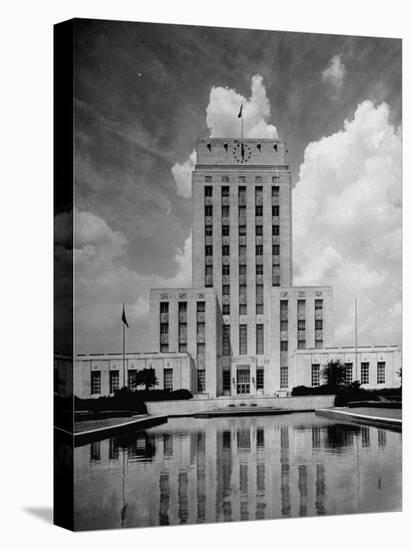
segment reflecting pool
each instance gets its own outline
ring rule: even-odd
[[[142,432],[91,443],[75,449],[75,529],[96,529],[264,519],[369,512],[396,511],[401,509],[401,433],[365,426],[339,424],[311,413],[296,413],[285,416],[266,416],[208,419],[180,418],[170,419],[168,423]]]

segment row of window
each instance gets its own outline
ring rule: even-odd
[[[97,395],[101,394],[101,371],[95,370],[91,372],[91,395]],[[109,373],[109,393],[113,393],[120,388],[120,374],[119,370],[111,370]],[[165,368],[163,371],[163,377],[164,389],[172,391],[173,389],[173,368]],[[127,378],[128,387],[133,389],[137,387],[136,381],[137,381],[137,369],[129,369],[127,373],[128,379]]]
[[[370,380],[370,366],[369,362],[361,362],[361,377],[360,384],[369,384]],[[320,386],[320,364],[312,364],[311,377],[311,382],[312,386]],[[385,372],[386,368],[385,362],[377,362],[377,384],[384,384],[386,377]],[[353,363],[345,363],[345,384],[351,384],[353,380]]]
[[[221,218],[230,218],[230,205],[222,205],[221,210]],[[206,204],[204,208],[204,215],[209,218],[213,216],[213,204]],[[238,215],[239,219],[246,219],[246,206],[238,206]],[[280,213],[280,206],[277,204],[271,206],[272,217],[279,217]],[[255,205],[255,217],[263,217],[263,205]]]
[[[297,326],[297,330],[300,332],[306,330],[306,321],[304,320],[298,320]],[[323,330],[323,320],[321,319],[315,319],[315,330]],[[283,331],[288,331],[288,320],[281,320],[280,323],[280,330]]]
[[[256,355],[264,355],[264,324],[256,324]],[[223,346],[222,353],[224,356],[228,356],[232,355],[231,343],[230,334],[230,325],[226,323],[223,327]],[[247,355],[247,325],[243,324],[239,326],[239,355]]]
[[[225,237],[230,236],[230,225],[222,225],[222,236]],[[205,236],[213,236],[213,225],[205,225]],[[263,225],[255,225],[255,236],[263,236]],[[280,225],[272,225],[272,236],[279,236],[280,232]],[[246,225],[239,225],[239,236],[246,236]]]
[[[272,244],[272,256],[280,256],[280,245],[276,244]],[[213,256],[213,245],[205,245],[205,256]],[[230,256],[230,245],[222,245],[222,256]],[[239,245],[239,257],[246,258],[246,245]],[[263,245],[256,245],[255,252],[256,256],[263,256]]]
[[[248,178],[243,175],[239,175],[237,181],[240,183],[246,183]],[[222,183],[229,183],[230,180],[228,175],[222,175],[220,181]],[[279,175],[275,175],[271,177],[272,184],[273,183],[279,183],[280,181],[280,177]],[[210,175],[206,175],[204,179],[205,183],[212,183],[214,178]],[[263,176],[259,175],[255,176],[255,182],[257,183],[261,183],[264,181]],[[218,178],[216,178],[215,181],[218,182]]]

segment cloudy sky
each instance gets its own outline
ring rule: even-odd
[[[190,179],[196,139],[207,136],[234,136],[238,131],[237,110],[243,97],[246,135],[253,137],[278,136],[288,142],[293,182],[294,254],[294,283],[334,285],[335,339],[340,346],[353,344],[353,300],[359,298],[359,345],[401,343],[401,41],[386,39],[113,22],[79,21],[76,34],[75,98],[76,102],[76,251],[76,330],[77,352],[121,351],[121,302],[126,301],[129,326],[127,341],[127,351],[148,350],[148,289],[152,286],[183,286],[191,283],[191,222]]]

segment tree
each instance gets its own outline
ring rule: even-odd
[[[140,386],[144,385],[147,392],[151,388],[158,384],[158,381],[155,374],[155,370],[152,368],[144,368],[144,369],[136,373],[136,386]]]
[[[342,389],[346,384],[346,371],[345,367],[340,360],[330,360],[324,368],[322,374],[328,386],[335,391]]]

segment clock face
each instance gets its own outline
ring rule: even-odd
[[[246,163],[250,160],[251,156],[251,151],[250,147],[246,144],[245,144],[241,142],[235,145],[233,151],[233,156],[237,163]]]

